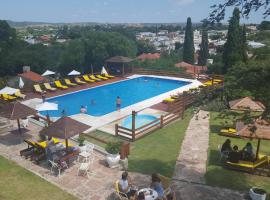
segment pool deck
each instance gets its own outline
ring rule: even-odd
[[[174,80],[192,82],[189,84],[181,87],[159,95],[134,104],[121,109],[121,111],[115,111],[99,117],[92,116],[85,114],[80,113],[75,115],[69,116],[72,118],[88,125],[92,127],[84,132],[87,133],[100,128],[117,120],[125,117],[129,115],[134,111],[138,112],[147,108],[149,108],[163,101],[164,99],[176,94],[181,93],[184,91],[188,91],[189,89],[198,87],[203,84],[200,81],[196,80],[180,78],[172,77],[160,76],[148,75],[146,76],[151,77],[160,78]],[[51,97],[61,95],[72,92],[107,84],[125,80],[126,78],[129,79],[141,77],[146,75],[139,75],[135,74],[125,78],[116,78],[106,81],[104,81],[92,84],[87,84],[87,86],[84,86],[85,88],[74,87],[74,89],[70,88],[70,90],[60,91],[53,96],[50,92]],[[33,107],[41,102],[41,98],[33,98],[23,102],[26,105]],[[58,118],[53,118],[54,120]]]

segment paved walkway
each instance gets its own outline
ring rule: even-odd
[[[192,118],[186,131],[185,137],[181,147],[180,153],[176,163],[175,170],[173,177],[172,186],[177,195],[177,200],[195,200],[199,199],[216,200],[222,200],[227,199],[234,200],[244,199],[244,195],[239,193],[239,192],[221,188],[206,186],[204,176],[206,172],[207,159],[208,155],[209,135],[209,113],[205,111],[200,111],[197,119],[196,115]]]

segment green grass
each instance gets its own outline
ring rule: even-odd
[[[246,191],[250,189],[253,185],[265,189],[270,194],[270,178],[268,177],[259,176],[241,172],[231,170],[223,168],[220,159],[220,155],[218,149],[218,145],[222,145],[227,138],[223,136],[218,135],[219,131],[222,127],[222,122],[224,122],[224,118],[218,117],[218,113],[212,112],[210,120],[210,138],[207,172],[205,176],[206,180],[206,183],[210,185],[224,187],[238,190],[242,190]],[[257,140],[252,141],[241,139],[231,138],[232,145],[237,145],[240,149],[244,147],[247,142],[251,142],[255,152],[257,145]],[[261,149],[260,153],[264,153],[270,156],[270,141],[261,141]],[[231,120],[228,121],[232,122]]]
[[[138,140],[132,144],[131,151],[129,158],[129,171],[134,171],[143,173],[147,174],[151,174],[155,172],[159,173],[168,177],[172,176],[183,138],[184,138],[185,132],[192,116],[190,108],[185,114],[184,119],[175,122],[163,128],[158,130],[151,134]]]
[[[30,200],[37,200],[35,199],[44,200],[48,199],[53,200],[58,200],[62,199],[69,200],[74,200],[78,198],[76,198],[57,187],[37,176],[23,168],[19,166],[13,162],[6,159],[0,156],[0,200],[21,200],[25,199]]]

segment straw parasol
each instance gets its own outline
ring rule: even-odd
[[[62,139],[65,139],[66,143],[66,150],[68,147],[68,139],[74,136],[79,134],[88,129],[91,128],[91,127],[73,119],[69,117],[64,116],[62,117],[53,123],[46,127],[42,130],[40,132],[41,135],[46,135],[50,137],[54,137]]]
[[[229,102],[230,108],[231,110],[240,111],[244,111],[249,110],[255,112],[263,112],[265,109],[265,107],[261,102],[252,100],[250,97],[245,97],[240,99],[234,100]]]
[[[17,120],[18,125],[18,129],[21,134],[21,129],[19,120],[20,118],[24,118],[30,115],[34,115],[38,112],[37,111],[25,105],[20,103],[21,102],[11,102],[3,106],[0,110],[0,116],[7,118],[11,120]]]
[[[260,146],[260,141],[263,140],[270,140],[270,122],[269,122],[265,120],[257,119],[253,124],[249,124],[245,126],[236,133],[237,136],[245,138],[253,139],[257,139],[258,141],[257,149],[256,154],[256,160],[258,157]]]

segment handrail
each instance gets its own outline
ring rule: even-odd
[[[121,129],[132,132],[132,129],[131,129],[121,126],[118,125],[118,128]]]

